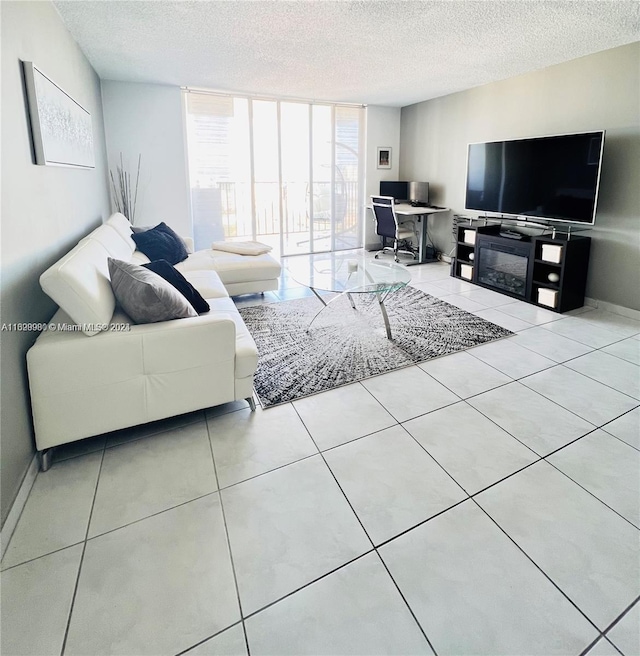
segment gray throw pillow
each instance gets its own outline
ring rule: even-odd
[[[136,324],[160,322],[179,318],[194,317],[198,316],[195,310],[182,294],[159,275],[141,266],[114,259],[108,257],[108,265],[112,288],[116,299],[122,308]]]

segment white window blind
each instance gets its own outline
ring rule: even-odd
[[[187,90],[185,94],[188,150],[194,233],[197,248],[207,248],[213,240],[257,240],[270,244],[283,255],[362,247],[363,237],[362,215],[363,201],[363,139],[364,107],[239,97]]]

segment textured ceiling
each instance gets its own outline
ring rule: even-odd
[[[231,0],[187,1],[53,0],[66,25],[102,79],[202,87],[255,94],[397,106],[403,106],[538,69],[640,39],[640,2],[621,0],[477,0],[334,1],[324,0]]]

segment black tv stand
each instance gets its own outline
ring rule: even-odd
[[[451,275],[455,277],[532,304],[561,313],[584,306],[591,238],[570,232],[559,232],[559,228],[553,227],[553,234],[531,235],[507,228],[500,223],[490,224],[485,221],[468,220],[455,223],[456,254],[452,262]]]

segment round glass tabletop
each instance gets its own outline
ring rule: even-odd
[[[335,252],[303,256],[290,257],[286,259],[286,268],[294,280],[314,290],[342,293],[364,293],[393,291],[407,285],[412,276],[407,268],[396,263],[376,260],[370,255]]]

